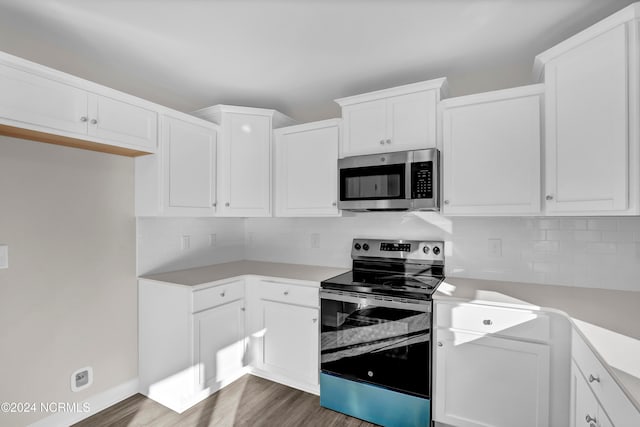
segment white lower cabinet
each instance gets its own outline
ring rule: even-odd
[[[254,345],[254,364],[257,374],[312,393],[318,393],[319,387],[318,377],[319,299],[317,287],[297,285],[290,282],[279,282],[259,280],[249,287],[251,295],[251,304],[252,329],[256,331]]]
[[[194,290],[189,286],[182,286],[141,279],[139,283],[139,375],[141,392],[150,398],[179,413],[183,411],[246,373],[245,364],[245,280],[233,280],[200,290]]]
[[[452,310],[449,304],[444,304],[451,319],[448,325],[467,327],[467,331],[439,325],[442,316],[437,313],[441,310],[436,303],[436,323],[434,353],[433,419],[437,422],[459,427],[546,427],[550,425],[550,345],[535,340],[549,335],[547,322],[536,320],[536,316],[527,316],[528,310],[506,310],[502,313],[500,308],[492,307],[483,315],[474,310],[470,310],[471,305],[454,306]],[[529,322],[536,325],[533,329],[537,331],[530,342],[526,340],[526,328],[521,328],[516,324]],[[488,332],[487,328],[495,323],[505,325]],[[547,327],[546,334],[540,332],[541,324]],[[474,319],[480,327],[474,328]],[[511,327],[515,332],[511,336]],[[512,318],[513,322],[505,319]]]
[[[590,388],[586,380],[575,363],[572,363],[571,387],[572,393],[572,397],[570,413],[571,416],[570,427],[612,427],[613,425],[605,412],[598,402]]]

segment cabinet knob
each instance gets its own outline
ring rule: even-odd
[[[488,325],[488,326],[493,324],[492,320],[490,319],[484,319],[483,322],[484,325]]]
[[[314,323],[316,323],[318,319],[317,318],[313,318],[312,321]]]
[[[387,144],[391,144],[391,140],[389,139],[387,139],[386,142]]]
[[[245,311],[245,307],[241,307],[241,311],[245,312],[243,311]]]
[[[228,203],[227,201],[225,204],[226,207],[229,207],[230,205],[229,201]]]
[[[384,140],[380,140],[380,145],[384,145],[385,141],[384,143]]]
[[[447,205],[451,202],[448,200],[444,200],[444,204]]]
[[[87,122],[88,118],[86,116],[82,116],[80,119],[81,122]]]
[[[599,384],[600,380],[599,376],[594,376],[591,374],[590,374],[588,379],[589,383],[598,382]]]
[[[335,206],[333,207],[337,206],[337,202],[334,201],[332,204],[332,206]]]
[[[443,343],[439,341],[437,343],[438,348],[439,347],[443,347]]]
[[[553,200],[553,195],[546,195],[545,199],[548,201]]]
[[[592,417],[588,414],[587,414],[585,418],[586,422],[589,423],[597,423],[597,422],[596,418]]]
[[[90,123],[94,125],[98,123],[97,119],[92,119],[91,118]]]
[[[212,204],[213,207],[216,207],[217,205],[216,201],[215,203],[214,201]]]
[[[284,291],[284,295],[287,296],[289,293],[289,291]]]
[[[222,291],[220,294],[221,297],[225,297],[226,293],[225,291]]]

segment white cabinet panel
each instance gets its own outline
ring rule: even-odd
[[[387,138],[387,112],[386,99],[374,101],[365,102],[349,106],[343,109],[343,113],[345,136],[343,144],[342,152],[344,156],[382,152],[386,150],[385,141]]]
[[[545,65],[547,134],[546,167],[546,209],[549,214],[591,213],[595,214],[622,213],[629,207],[630,151],[629,130],[629,105],[632,92],[629,83],[629,58],[627,24],[622,24],[590,39],[555,58]]]
[[[432,148],[436,146],[436,117],[438,96],[436,91],[426,91],[389,98],[387,102],[388,126],[386,141],[391,151],[398,151],[416,149]]]
[[[541,104],[543,85],[525,87],[445,100],[441,105],[442,122],[443,178],[443,214],[450,215],[534,215],[540,213]]]
[[[163,122],[163,154],[165,158],[167,197],[168,207],[177,208],[182,207],[212,210],[215,202],[215,186],[216,132],[211,129],[170,117],[166,117]]]
[[[505,427],[545,427],[549,425],[549,345],[539,344],[443,330],[438,330],[437,334],[434,400],[434,420],[460,427],[478,427],[482,426]]]
[[[275,133],[275,192],[276,216],[333,216],[338,215],[337,202],[337,167],[339,136],[339,121],[327,121],[279,129]]]
[[[318,308],[305,307],[267,300],[261,300],[264,336],[262,342],[262,357],[259,364],[259,368],[289,377],[297,381],[314,385],[318,384]]]
[[[89,135],[147,149],[154,150],[157,143],[157,132],[158,116],[156,112],[119,100],[108,97],[92,94],[89,99]]]
[[[0,102],[0,117],[19,122],[30,128],[41,127],[86,135],[88,122],[88,94],[84,90],[0,64],[0,93],[2,93],[2,102]]]
[[[197,383],[199,389],[218,385],[226,379],[231,378],[242,371],[245,351],[244,326],[244,303],[241,299],[227,304],[194,314],[194,344],[195,364],[198,376]]]

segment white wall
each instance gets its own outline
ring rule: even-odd
[[[247,246],[246,258],[256,260],[349,267],[351,240],[355,237],[368,237],[446,240],[446,268],[449,276],[612,289],[640,291],[640,218],[445,218],[433,213],[363,213],[337,218],[290,219],[284,218],[254,218],[246,220]],[[488,239],[500,239],[502,246],[501,256],[489,256]],[[320,248],[311,248],[311,233],[319,233]]]
[[[244,259],[245,234],[244,229],[244,219],[240,218],[137,218],[137,236],[138,246],[137,250],[138,270],[139,275],[152,274]],[[190,243],[189,248],[182,249],[182,236],[189,236]],[[211,234],[215,234],[215,243],[211,245]]]
[[[135,239],[133,159],[4,137],[0,137],[0,243],[9,244],[9,268],[0,270],[0,402],[82,402],[87,398],[137,377],[137,288],[135,272]],[[70,376],[76,369],[92,365],[95,375],[94,384],[84,392],[72,393],[70,387]],[[47,415],[38,412],[20,415],[0,413],[0,426],[24,426]]]

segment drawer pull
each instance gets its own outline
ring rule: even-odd
[[[598,382],[599,384],[600,380],[599,376],[594,376],[591,374],[590,374],[588,379],[589,383]]]
[[[222,291],[220,294],[221,297],[225,297],[226,293],[226,291]]]
[[[284,295],[287,296],[289,293],[289,291],[284,291]]]
[[[246,310],[245,307],[241,307],[241,311],[245,312],[244,311]]]
[[[484,319],[486,320],[483,320],[483,324],[489,326],[493,324],[492,320],[488,319]]]
[[[587,414],[585,418],[586,422],[589,423],[597,423],[597,422],[596,418],[592,417],[588,414]]]
[[[316,318],[314,318],[312,319],[313,323],[316,323],[318,319]]]
[[[443,347],[443,343],[440,341],[438,341],[437,344],[438,347]]]

